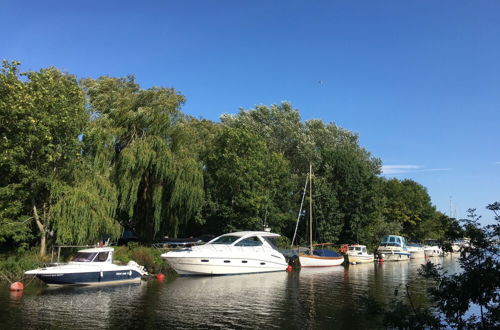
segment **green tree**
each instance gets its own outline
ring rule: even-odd
[[[426,188],[414,181],[409,179],[402,180],[392,179],[382,181],[382,192],[385,198],[383,214],[386,223],[400,223],[402,227],[400,234],[405,236],[411,240],[420,241],[429,238],[438,239],[442,236],[445,225],[445,220],[432,204]]]
[[[0,200],[2,236],[9,235],[16,241],[27,237],[30,221],[34,219],[40,240],[40,254],[45,255],[49,233],[66,237],[71,232],[78,231],[79,241],[95,237],[108,229],[105,225],[96,230],[94,223],[99,223],[105,218],[109,220],[109,214],[100,207],[109,207],[103,202],[96,205],[82,203],[70,205],[67,201],[80,183],[86,179],[79,169],[82,163],[82,144],[79,138],[88,122],[89,115],[85,108],[85,100],[74,76],[60,72],[55,68],[42,69],[38,72],[19,73],[18,62],[9,63],[4,61],[0,76]],[[88,212],[89,209],[96,211],[94,217],[80,218],[76,215]],[[99,195],[93,195],[89,202],[99,200]],[[89,188],[87,194],[100,192]],[[17,227],[16,231],[9,230],[13,227]]]
[[[279,230],[288,224],[286,223],[294,220],[288,207],[284,206],[287,200],[283,198],[282,193],[289,184],[289,170],[288,163],[281,155],[269,151],[264,141],[258,136],[237,128],[224,127],[215,137],[213,148],[207,157],[205,175],[207,202],[205,210],[207,219],[207,225],[210,230],[217,233],[239,230],[249,230],[262,229],[265,221],[275,230]]]
[[[198,217],[203,199],[203,179],[201,167],[196,152],[191,149],[190,130],[186,130],[186,119],[179,109],[185,98],[173,89],[160,87],[153,87],[146,90],[141,89],[132,77],[122,78],[102,77],[96,80],[88,79],[81,81],[89,98],[93,118],[92,129],[85,139],[90,153],[103,163],[110,160],[112,168],[112,177],[118,188],[118,213],[124,225],[137,231],[144,241],[150,243],[158,233],[165,233],[177,237],[179,225]]]

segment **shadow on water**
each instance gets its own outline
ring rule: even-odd
[[[243,275],[208,277],[169,277],[164,283],[154,280],[128,285],[96,287],[65,287],[61,288],[31,287],[20,297],[10,297],[7,285],[0,286],[0,313],[2,317],[2,328],[101,329],[117,329],[140,328],[145,329],[168,328],[281,328],[299,329],[336,328],[342,329],[375,328],[367,313],[364,301],[369,297],[383,304],[389,303],[394,297],[394,290],[408,285],[417,303],[425,304],[426,282],[418,276],[418,269],[425,259],[401,262],[372,263],[326,268],[295,270],[289,273],[283,272]],[[452,273],[459,269],[453,258],[436,258],[435,262],[439,262]]]

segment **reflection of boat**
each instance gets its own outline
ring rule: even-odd
[[[344,257],[336,252],[331,250],[323,249],[314,249],[312,234],[313,232],[312,219],[312,166],[310,163],[309,180],[309,187],[310,185],[309,194],[309,236],[310,248],[307,255],[306,253],[299,254],[299,260],[301,267],[328,267],[341,265],[344,261]],[[317,244],[320,245],[329,245],[329,242],[324,244]],[[307,186],[307,180],[306,182],[306,188]]]
[[[41,280],[50,285],[83,285],[120,283],[140,281],[142,275],[146,274],[145,269],[132,261],[127,265],[122,266],[113,264],[113,253],[114,249],[110,247],[96,248],[80,250],[71,263],[49,267],[40,268],[25,272],[26,275],[35,275]]]
[[[407,246],[408,252],[410,252],[410,258],[413,259],[420,258],[424,258],[425,256],[424,249],[422,246],[422,245],[415,243],[409,243]]]
[[[408,252],[406,245],[406,240],[402,236],[392,235],[388,235],[383,237],[380,245],[377,250],[377,254],[379,259],[386,261],[396,261],[409,260],[410,256],[410,252]]]
[[[273,240],[281,235],[267,232],[249,231],[247,232],[236,232],[222,235],[208,242],[207,244],[169,252],[160,255],[175,271],[181,275],[220,275],[254,273],[264,272],[285,271],[288,265],[284,257],[277,249]]]
[[[374,256],[373,254],[369,254],[368,255],[367,250],[365,245],[361,245],[355,244],[357,245],[350,245],[347,252],[348,260],[350,264],[368,263],[374,261]]]
[[[435,257],[442,256],[444,255],[442,250],[438,245],[437,241],[433,240],[427,240],[423,243],[425,244],[424,249],[425,257]]]

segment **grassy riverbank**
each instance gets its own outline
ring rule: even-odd
[[[50,255],[42,258],[38,255],[39,250],[35,248],[31,250],[22,252],[13,251],[0,253],[0,281],[18,281],[23,279],[25,271],[37,268],[50,263],[51,259]],[[162,251],[155,248],[142,246],[132,243],[127,246],[115,246],[114,259],[117,264],[126,264],[132,259],[140,265],[145,266],[148,272],[153,274],[162,273],[169,273],[174,271],[160,258]],[[60,262],[66,262],[72,259],[77,250],[62,251]]]

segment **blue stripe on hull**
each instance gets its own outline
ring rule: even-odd
[[[41,280],[48,284],[64,285],[73,284],[92,284],[105,283],[117,281],[123,281],[136,279],[141,277],[140,273],[136,271],[124,270],[116,270],[114,271],[106,271],[102,272],[102,278],[101,276],[101,272],[70,273],[58,274],[37,274],[36,276]]]

